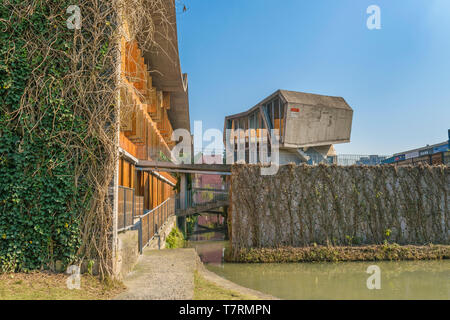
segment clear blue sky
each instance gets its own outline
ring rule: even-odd
[[[369,154],[388,154],[447,140],[447,131],[450,127],[450,0],[281,0],[186,0],[177,2],[181,5],[178,10],[179,46],[182,68],[189,76],[190,111],[191,121],[203,120],[204,129],[213,128],[223,129],[223,122],[226,115],[244,111],[278,89],[284,89],[344,97],[354,110],[351,143],[336,145],[338,153]],[[381,9],[381,30],[367,30],[367,6],[377,4]],[[182,13],[182,4],[186,5],[187,11]]]

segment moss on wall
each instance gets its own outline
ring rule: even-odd
[[[320,246],[298,247],[264,248],[260,248],[242,249],[226,257],[226,260],[230,262],[255,263],[286,263],[309,262],[328,262],[351,261],[381,261],[385,260],[389,261],[410,260],[431,260],[450,259],[450,246],[444,245],[410,246],[412,245],[401,246],[397,244],[386,244],[381,245],[359,246]]]

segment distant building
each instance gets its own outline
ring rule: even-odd
[[[387,157],[388,156],[370,155],[366,157],[361,157],[360,160],[356,161],[356,163],[354,164],[361,165],[377,165],[382,163]]]
[[[203,174],[197,173],[193,175],[193,188],[208,189],[225,189],[224,181],[221,175],[215,174]],[[219,163],[222,163],[222,157],[220,154],[220,161],[216,156],[210,155],[197,155],[202,158],[202,163],[215,163],[215,161],[219,161]]]
[[[210,201],[213,199],[213,190],[227,190],[225,181],[221,175],[217,174],[194,173],[193,176],[192,185],[193,193],[193,197],[196,203],[202,203]],[[202,158],[203,163],[215,163],[215,161],[219,161],[219,163],[222,163],[222,156],[218,157],[211,155],[207,155],[197,154],[197,158]]]
[[[325,161],[329,162],[336,154],[333,144],[350,142],[353,110],[342,97],[335,97],[292,91],[278,90],[247,111],[226,117],[224,127],[224,142],[227,146],[226,129],[231,130],[230,140],[227,144],[235,147],[234,161],[238,159],[238,148],[245,149],[245,163],[256,163],[263,162],[260,158],[260,141],[266,139],[268,146],[268,151],[270,155],[271,130],[276,129],[279,133],[279,164],[293,163],[315,163]],[[249,148],[249,143],[256,144],[256,148]],[[256,153],[250,151],[256,149]]]
[[[428,145],[423,147],[394,154],[393,156],[382,161],[383,164],[395,164],[400,166],[407,165],[411,165],[421,163],[433,165],[445,164],[448,165],[450,164],[450,157],[449,140],[433,145]],[[450,137],[450,129],[449,131],[449,139]]]
[[[194,188],[223,189],[224,187],[224,183],[222,177],[222,176],[215,174],[195,174],[194,183]]]

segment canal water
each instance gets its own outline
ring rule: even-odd
[[[436,261],[366,262],[310,263],[279,263],[261,264],[229,263],[223,262],[223,253],[227,243],[224,239],[224,233],[220,230],[206,229],[197,225],[195,234],[190,238],[189,245],[195,248],[207,268],[220,276],[238,284],[283,299],[441,299],[450,300],[450,260]],[[370,265],[375,265],[379,267],[381,276],[380,289],[367,289],[367,279],[372,275],[365,272]]]

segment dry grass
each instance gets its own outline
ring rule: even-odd
[[[56,274],[40,272],[28,273],[30,274],[20,273],[0,274],[0,300],[108,300],[114,297],[125,289],[124,285],[118,282],[106,281],[100,281],[97,277],[89,275],[81,275],[81,287],[79,290],[75,289],[71,290],[67,288],[66,281],[69,275],[61,274]]]
[[[194,275],[194,300],[255,300],[254,296],[245,295],[234,291],[222,288],[218,286],[213,283],[206,280],[196,271]]]

